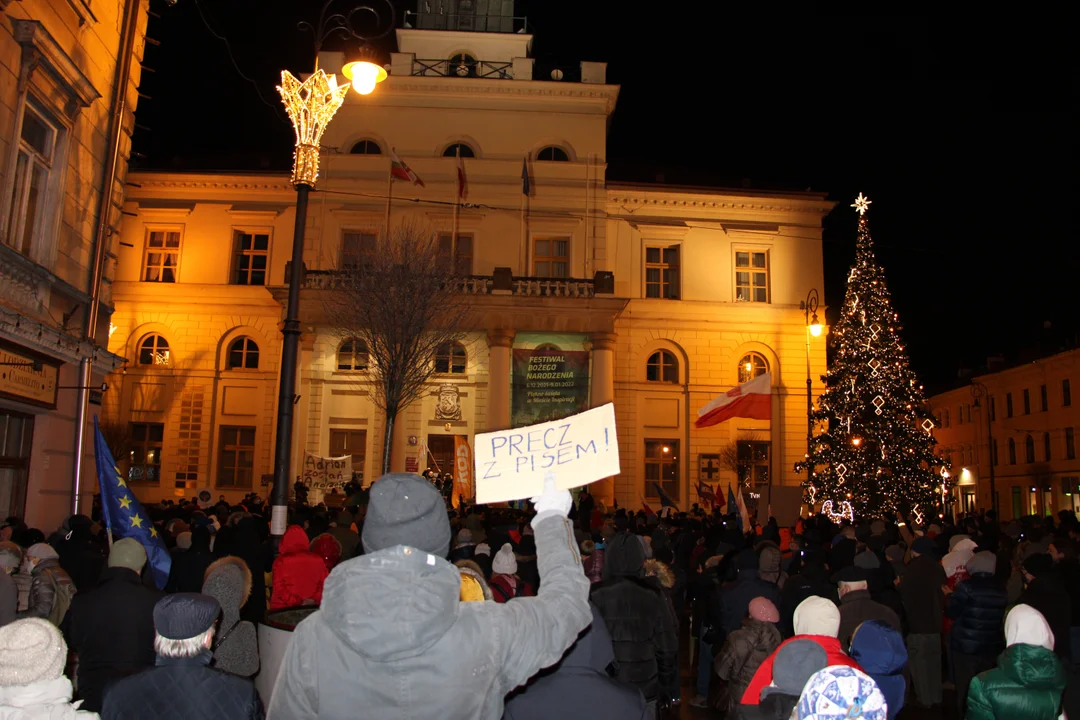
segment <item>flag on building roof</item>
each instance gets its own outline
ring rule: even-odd
[[[390,170],[392,178],[404,180],[421,187],[425,187],[424,183],[414,171],[397,155],[395,150],[391,147],[391,168]]]
[[[171,556],[148,515],[131,492],[119,470],[102,434],[95,416],[95,454],[103,519],[114,540],[129,537],[138,540],[146,550],[147,558],[155,583],[159,589],[163,589],[169,577],[171,566]]]
[[[531,188],[530,179],[527,162],[527,158],[523,158],[523,162],[521,175],[522,183],[522,194],[528,196]]]
[[[464,160],[460,153],[460,144],[457,151],[457,197],[460,202],[467,198],[468,192],[467,178],[465,173]]]
[[[764,420],[770,420],[772,404],[771,389],[771,373],[764,373],[716,397],[698,411],[698,416],[694,427],[701,428],[713,426],[734,417]]]

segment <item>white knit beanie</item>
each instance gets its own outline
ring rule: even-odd
[[[515,574],[517,571],[517,561],[510,543],[504,543],[492,561],[492,572],[498,574]]]
[[[62,675],[67,659],[67,647],[57,627],[48,621],[40,618],[27,618],[18,620],[0,628],[0,687],[21,686],[57,679]]]

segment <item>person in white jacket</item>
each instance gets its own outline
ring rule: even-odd
[[[98,714],[78,709],[81,701],[72,702],[73,687],[71,682],[63,673],[68,653],[67,645],[58,629],[48,621],[37,617],[18,620],[0,628],[0,720],[83,720],[98,719]]]

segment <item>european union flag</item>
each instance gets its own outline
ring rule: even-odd
[[[127,537],[136,539],[144,546],[155,583],[159,589],[163,589],[169,577],[171,566],[171,556],[150,519],[130,490],[121,474],[100,430],[95,416],[95,451],[103,517],[106,527],[110,529],[114,540]]]

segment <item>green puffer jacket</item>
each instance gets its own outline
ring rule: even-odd
[[[971,683],[968,694],[966,720],[1056,720],[1060,713],[1061,697],[1067,681],[1067,673],[1061,662],[1053,652],[1040,646],[1025,644],[1010,645],[998,658],[998,668],[979,674]]]

